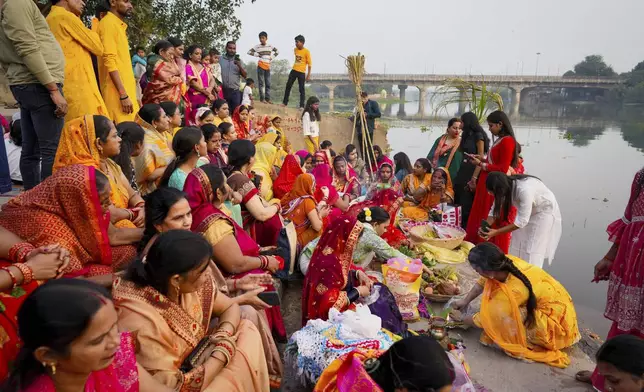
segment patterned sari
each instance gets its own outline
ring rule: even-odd
[[[283,147],[284,142],[284,138],[276,133],[270,132],[272,133],[267,133],[257,140],[257,144],[264,142],[269,143],[277,148],[276,158],[274,162],[274,166],[281,167],[288,154]],[[279,149],[276,145],[279,137],[279,139],[281,146]]]
[[[432,175],[428,174],[423,181],[426,187],[426,191],[423,200],[416,205],[408,202],[403,203],[403,208],[402,213],[404,217],[419,221],[427,221],[429,212],[433,208],[440,204],[443,197],[449,197],[453,202],[454,196],[453,185],[448,171],[444,168],[438,168],[434,171],[441,171],[445,180],[445,189],[443,193],[435,192],[432,190],[431,183]],[[412,174],[405,178],[408,179],[418,181],[418,178]],[[427,176],[429,176],[429,186],[426,185]],[[405,204],[409,204],[406,207]]]
[[[143,152],[138,156],[134,158],[134,165],[137,184],[142,196],[148,194],[156,189],[161,177],[153,181],[146,180],[156,169],[168,166],[175,157],[174,153],[168,144],[168,141],[165,135],[156,130],[153,126],[145,121],[137,113],[136,121],[145,131]]]
[[[273,183],[273,196],[276,198],[281,200],[292,188],[297,177],[304,172],[295,155],[287,155],[281,167],[281,169],[277,178]]]
[[[212,91],[212,86],[209,84],[212,78],[208,67],[203,65],[201,71],[197,71],[193,66],[189,60],[185,67],[187,83],[189,87],[191,81],[196,81],[200,88],[208,91]],[[209,107],[211,103],[207,96],[191,87],[188,88],[187,95],[189,101],[192,109],[189,116],[191,123],[195,124],[195,117],[197,106],[207,104]]]
[[[334,166],[332,169],[333,175],[333,185],[336,190],[342,195],[347,194],[351,195],[352,200],[360,196],[360,185],[359,181],[355,172],[346,159],[345,157],[339,156],[341,158],[335,158],[344,160],[346,165],[346,173],[342,176],[337,173]]]
[[[55,158],[53,169],[54,172],[63,167],[75,164],[79,164],[93,167],[100,170],[100,155],[95,144],[96,138],[95,128],[93,115],[88,115],[71,120],[66,123],[63,129]],[[127,209],[129,205],[130,196],[128,192],[128,182],[119,165],[109,158],[106,162],[108,168],[107,172],[103,172],[109,180],[111,188],[110,200],[116,208]],[[125,219],[116,223],[117,227],[135,228],[136,226],[130,221]]]
[[[331,167],[325,164],[314,166],[311,173],[314,176],[316,185],[315,198],[318,203],[324,200],[325,196],[325,192],[328,192],[328,196],[326,200],[327,205],[332,207],[330,214],[324,219],[324,227],[327,227],[329,223],[344,213],[340,208],[334,207],[334,205],[340,197],[338,192],[333,185],[333,177],[331,173]]]
[[[449,139],[449,135],[443,135],[435,141],[432,148],[426,157],[432,164],[433,168],[442,167],[448,169],[451,177],[455,179],[460,167],[460,165],[463,160],[463,153],[459,149],[461,140],[460,136],[451,144],[446,143]]]
[[[174,102],[179,108],[182,113],[191,113],[191,108],[190,103],[186,95],[187,89],[179,67],[174,61],[166,61],[158,55],[149,55],[147,61],[147,78],[148,82],[143,92],[142,101],[143,104],[152,103],[158,104],[167,101]]]
[[[295,228],[297,233],[298,245],[300,249],[307,245],[312,240],[321,234],[313,228],[307,214],[316,208],[317,204],[314,197],[315,187],[315,180],[312,174],[305,173],[298,176],[290,192],[281,200],[283,213],[284,218],[289,220],[295,224]]]

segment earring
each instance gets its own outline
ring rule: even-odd
[[[46,363],[42,362],[42,366],[46,368],[49,368],[52,375],[55,375],[56,373],[56,366],[55,364],[51,364],[47,365]]]
[[[179,302],[180,296],[180,291],[179,287],[175,286],[175,287],[177,302]]]

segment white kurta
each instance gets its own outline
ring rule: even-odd
[[[526,261],[535,266],[542,268],[545,259],[552,263],[562,232],[562,219],[559,207],[553,192],[540,180],[529,177],[525,179],[515,181],[512,199],[513,206],[517,208],[517,215],[514,223],[519,229],[513,232],[510,247],[509,253]]]

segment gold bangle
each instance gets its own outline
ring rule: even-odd
[[[215,353],[218,352],[225,356],[226,362],[225,360],[224,367],[225,367],[229,364],[231,359],[230,355],[224,348],[220,347],[215,347],[211,356],[212,357],[219,360],[219,358],[215,357]]]
[[[230,334],[234,335],[236,332],[236,328],[232,322],[225,320],[221,322],[220,322],[218,326],[217,330],[222,330],[224,324],[229,324],[232,328],[232,333]]]

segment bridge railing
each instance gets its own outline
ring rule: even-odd
[[[439,83],[451,79],[458,79],[473,82],[499,83],[516,84],[549,83],[578,84],[608,84],[613,85],[623,83],[622,79],[610,77],[583,77],[543,76],[539,75],[535,76],[521,75],[459,75],[455,74],[449,75],[409,74],[364,74],[363,81],[376,82],[409,83]],[[312,79],[319,82],[349,81],[349,76],[346,74],[320,74],[312,74]]]

